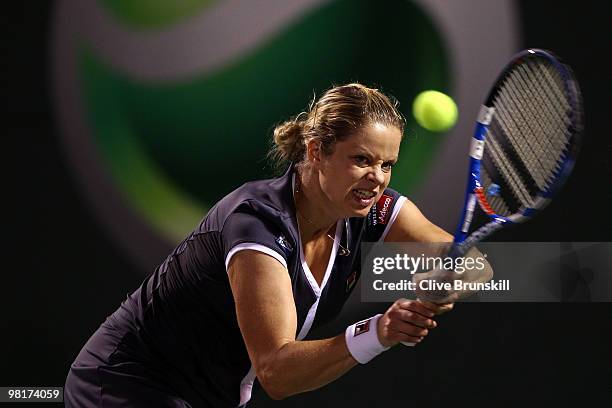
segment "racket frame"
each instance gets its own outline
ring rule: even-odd
[[[475,131],[471,141],[468,180],[461,217],[454,236],[454,243],[451,253],[455,256],[461,256],[475,244],[500,229],[508,225],[523,222],[531,218],[546,206],[564,183],[570,174],[575,162],[581,141],[582,123],[582,106],[579,87],[569,67],[561,62],[555,55],[548,51],[540,49],[527,49],[520,52],[513,57],[498,77],[485,102],[481,107],[477,117]],[[548,188],[537,195],[532,206],[520,210],[516,213],[509,216],[502,216],[496,213],[488,202],[481,181],[480,169],[482,156],[486,147],[486,138],[489,126],[495,114],[493,102],[503,81],[513,68],[521,59],[533,56],[543,58],[550,62],[561,76],[565,89],[565,93],[569,98],[568,102],[572,110],[572,125],[570,139],[567,150],[564,155],[559,166],[553,174],[553,180]],[[491,220],[487,223],[468,235],[468,231],[476,209],[476,203]]]

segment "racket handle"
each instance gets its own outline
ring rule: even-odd
[[[455,259],[464,256],[466,252],[470,249],[470,247],[466,247],[466,245],[461,243],[453,243],[447,254],[447,256],[452,258]]]
[[[401,342],[401,344],[403,344],[405,346],[411,347],[416,345],[416,343],[410,342]]]

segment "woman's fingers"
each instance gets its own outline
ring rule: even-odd
[[[378,329],[379,339],[383,345],[388,346],[394,345],[399,342],[418,343],[429,333],[429,329],[436,327],[437,323],[430,318],[434,316],[434,312],[417,301],[402,299],[398,299],[386,312],[379,320],[378,325]]]
[[[418,302],[422,304],[425,307],[436,315],[438,315],[449,311],[453,309],[454,307],[454,303],[435,303],[423,300],[419,300]]]
[[[411,300],[401,299],[396,301],[397,305],[402,309],[407,310],[418,313],[421,315],[432,318],[435,314],[435,310],[429,307],[425,304],[419,301]]]

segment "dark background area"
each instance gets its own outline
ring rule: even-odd
[[[139,270],[101,228],[79,192],[62,155],[53,118],[48,77],[48,54],[51,2],[14,3],[4,16],[3,59],[5,102],[5,138],[9,143],[3,151],[4,175],[4,201],[9,202],[3,237],[3,269],[0,326],[0,386],[62,386],[70,363],[91,333],[144,278]],[[459,304],[454,311],[440,318],[439,327],[416,352],[397,347],[363,367],[358,367],[331,386],[281,402],[277,406],[345,405],[362,406],[387,406],[409,403],[420,406],[441,406],[445,404],[510,406],[543,404],[565,406],[576,400],[608,404],[612,395],[611,378],[612,306],[608,303],[475,304]],[[609,241],[612,223],[608,214],[612,188],[612,144],[608,127],[611,66],[608,61],[611,34],[608,8],[602,3],[586,2],[520,1],[524,46],[551,49],[572,66],[582,87],[586,116],[585,144],[576,169],[560,197],[537,220],[501,235],[498,240],[549,241]],[[266,396],[256,396],[254,406],[269,405]]]

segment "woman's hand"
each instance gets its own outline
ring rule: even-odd
[[[452,270],[440,269],[433,269],[427,272],[417,273],[412,275],[412,281],[416,287],[415,291],[417,298],[423,301],[427,300],[429,304],[451,304],[459,300],[464,299],[476,293],[478,290],[466,289],[455,289],[455,283],[459,282],[463,284],[470,283],[482,283],[490,281],[493,276],[493,271],[491,266],[484,255],[476,248],[472,247],[463,257],[474,260],[473,265],[478,265],[476,258],[484,265],[480,268],[466,269],[460,272],[456,272]],[[430,286],[435,283],[436,286]]]
[[[419,299],[418,301],[421,303],[430,310],[434,312],[435,315],[439,315],[447,312],[453,309],[454,307],[454,303],[435,303]]]
[[[411,343],[419,343],[428,334],[430,329],[435,328],[438,324],[431,318],[444,311],[452,309],[452,304],[450,307],[446,305],[438,305],[428,302],[423,302],[415,300],[399,299],[389,307],[389,308],[379,320],[377,330],[379,341],[386,347],[390,347],[395,345],[400,342]]]

